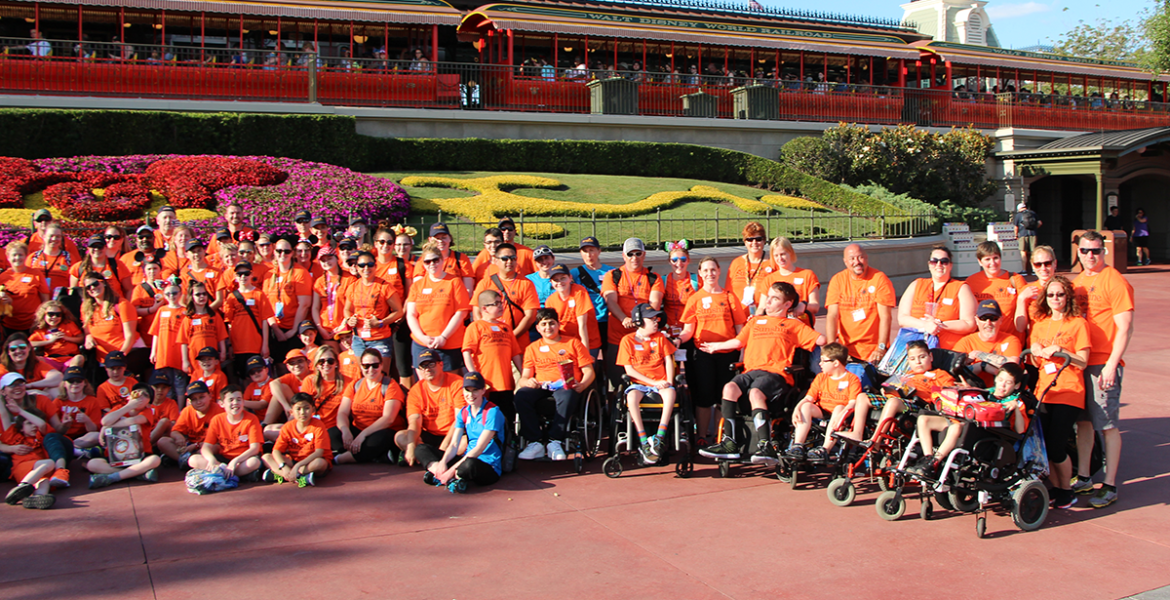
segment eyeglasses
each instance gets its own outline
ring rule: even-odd
[[[418,368],[424,369],[428,370],[437,367],[437,361],[427,361],[418,365]]]
[[[100,281],[95,281],[86,285],[85,288],[87,290],[92,290],[99,289],[104,283]]]
[[[424,264],[429,265],[441,262],[442,258],[432,258],[430,259],[424,259],[423,262]]]
[[[640,251],[632,251],[627,253],[626,254],[627,257],[640,257],[644,255],[644,252]]]
[[[14,343],[7,348],[11,351],[18,350],[25,350],[28,348],[28,344],[24,343]]]
[[[1105,248],[1079,248],[1079,253],[1082,255],[1086,255],[1091,254],[1095,256],[1103,253]]]
[[[1055,261],[1049,260],[1047,261],[1033,261],[1032,263],[1033,267],[1038,268],[1044,268],[1051,267]]]
[[[990,316],[985,316],[987,315],[979,317],[978,318],[977,316],[978,320],[987,322],[988,321],[998,321],[998,317]]]
[[[209,294],[205,292],[199,292],[201,293],[196,293],[191,295],[195,298],[205,298],[209,296]]]
[[[168,297],[176,297],[180,295],[180,293],[178,292],[165,292],[164,295]]]
[[[745,242],[750,243],[759,243],[764,242],[766,238],[762,236],[756,236],[754,237],[748,237],[744,239]]]
[[[357,267],[362,269],[367,268],[374,268],[377,264],[373,262],[367,262],[365,263],[357,263]]]
[[[62,313],[60,312],[48,312],[44,314],[48,318],[58,318],[62,317]]]
[[[252,271],[238,271],[234,274],[238,277],[241,276],[248,277],[252,275]]]
[[[337,360],[333,358],[324,358],[317,361],[317,365],[335,365],[337,362]]]
[[[932,265],[948,265],[952,262],[950,258],[930,258],[928,262]]]
[[[118,240],[122,239],[123,236],[116,234],[106,234],[105,236],[104,234],[104,239],[109,240]]]
[[[363,370],[368,369],[378,368],[381,366],[380,363],[364,363],[360,365]]]
[[[1062,298],[1066,297],[1066,293],[1062,292],[1050,292],[1045,295],[1049,298]]]
[[[290,254],[294,251],[291,249],[286,249],[278,248],[274,251],[278,254]]]
[[[673,263],[680,263],[689,261],[689,258],[685,257],[673,257],[669,260]]]
[[[378,245],[384,245],[391,244],[392,240],[380,239],[374,242]]]
[[[497,259],[503,262],[509,262],[517,260],[517,255],[506,255],[504,256],[497,256]]]

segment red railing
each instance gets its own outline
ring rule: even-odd
[[[207,100],[240,100],[356,106],[437,108],[471,110],[589,113],[594,110],[589,81],[623,77],[632,108],[618,114],[728,118],[762,118],[796,121],[890,124],[909,123],[924,126],[972,126],[985,129],[1005,127],[1070,130],[1115,130],[1170,125],[1170,105],[1142,101],[1126,102],[1029,94],[993,95],[834,83],[822,83],[643,72],[600,72],[481,64],[378,61],[289,52],[136,46],[131,53],[116,43],[107,48],[74,46],[75,56],[0,55],[0,93],[21,94]],[[754,87],[752,102],[768,106],[763,110],[744,110],[744,87]],[[53,47],[64,48],[70,43],[58,41]],[[736,95],[742,100],[737,115]]]

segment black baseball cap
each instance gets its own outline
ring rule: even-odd
[[[596,237],[590,236],[582,239],[580,243],[579,248],[592,247],[601,248],[599,241]]]
[[[126,357],[124,353],[120,351],[112,351],[107,354],[105,359],[102,364],[103,367],[111,368],[116,367],[126,367]]]
[[[201,380],[195,380],[187,386],[185,394],[188,398],[194,395],[202,393],[210,393],[210,391],[206,384]]]
[[[212,347],[208,346],[203,348],[197,353],[196,358],[197,360],[201,360],[207,358],[214,358],[218,359],[219,355],[218,351]]]
[[[246,362],[246,372],[250,373],[255,370],[260,369],[267,369],[267,364],[261,357],[253,355]]]

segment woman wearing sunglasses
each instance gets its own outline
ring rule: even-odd
[[[917,279],[904,293],[899,304],[898,318],[900,327],[916,329],[926,334],[938,336],[938,348],[952,349],[963,336],[976,330],[975,315],[977,302],[969,287],[963,282],[951,278],[953,266],[951,251],[940,245],[932,248],[929,260],[930,278]]]
[[[137,312],[129,301],[119,299],[100,274],[92,272],[84,276],[82,282],[85,295],[81,309],[83,326],[86,333],[84,347],[89,350],[95,350],[98,361],[103,361],[108,353],[115,350],[123,352],[127,357],[129,370],[136,374],[141,374],[147,366],[148,355],[145,346],[140,340],[136,329],[138,319]],[[137,347],[142,352],[133,352]]]
[[[402,299],[392,285],[375,275],[377,263],[373,253],[362,251],[357,254],[357,268],[360,278],[346,287],[343,293],[345,297],[344,307],[345,327],[354,332],[352,340],[352,352],[361,357],[369,347],[377,350],[383,361],[383,370],[388,373],[393,352],[391,345],[394,327],[403,317]]]
[[[744,243],[747,253],[733,260],[729,267],[727,278],[727,288],[753,313],[755,299],[766,292],[767,288],[762,281],[775,270],[774,262],[765,258],[765,251],[767,247],[767,233],[762,225],[755,221],[747,223],[743,230]]]
[[[76,288],[85,275],[92,272],[100,274],[109,284],[111,289],[120,299],[129,297],[128,291],[129,283],[128,273],[121,272],[119,261],[108,257],[106,251],[106,242],[102,234],[95,234],[89,238],[84,257],[70,268],[70,287]],[[127,276],[124,281],[123,276]]]
[[[383,356],[375,348],[368,348],[360,356],[361,378],[345,389],[337,415],[337,425],[329,430],[336,463],[364,463],[376,460],[389,460],[388,453],[394,446],[394,437],[397,432],[406,429],[404,414],[405,393],[396,381],[385,375],[382,369]]]
[[[313,417],[321,420],[326,429],[337,427],[338,411],[345,392],[353,386],[355,382],[345,379],[340,373],[336,351],[330,346],[320,346],[313,355],[313,372],[303,380],[299,391],[309,394],[313,398],[314,408]]]
[[[0,374],[12,372],[21,374],[24,378],[28,389],[35,392],[40,391],[52,397],[56,396],[57,392],[56,388],[62,382],[63,376],[61,371],[55,368],[46,361],[35,356],[28,336],[22,332],[14,332],[7,337],[4,346],[4,351],[0,358]]]
[[[40,356],[54,368],[63,372],[69,362],[79,354],[79,346],[85,339],[77,318],[58,301],[51,300],[44,303],[37,309],[32,332],[29,338],[31,345]]]
[[[1036,321],[1035,305],[1047,283],[1055,276],[1057,266],[1055,252],[1051,246],[1042,245],[1036,247],[1031,254],[1030,262],[1033,271],[1039,280],[1028,284],[1021,290],[1016,301],[1016,309],[1014,315],[1014,323],[1015,329],[1025,340],[1031,325]]]

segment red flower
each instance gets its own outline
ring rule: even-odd
[[[267,186],[282,183],[288,176],[287,172],[254,160],[213,156],[191,156],[162,160],[152,164],[145,170],[151,186],[165,195],[170,204],[177,208],[210,208],[213,203],[213,193],[222,188],[234,186]]]

